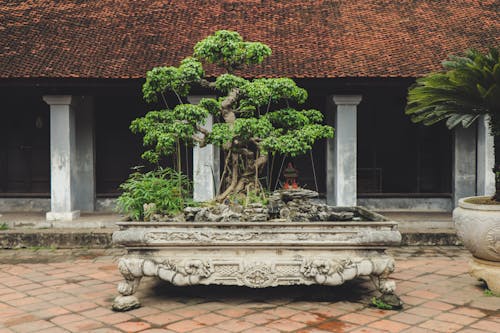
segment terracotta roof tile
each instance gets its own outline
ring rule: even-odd
[[[470,47],[482,48],[500,44],[500,0],[312,0],[308,1],[288,0],[226,0],[222,1],[202,0],[128,0],[40,0],[34,1],[9,0],[0,2],[0,78],[48,77],[53,78],[141,78],[149,68],[161,65],[177,65],[182,58],[192,53],[192,48],[197,41],[219,29],[238,30],[246,39],[266,42],[273,50],[273,55],[261,66],[247,75],[251,76],[287,76],[300,78],[365,77],[414,77],[438,69],[442,60],[450,53],[459,53]]]

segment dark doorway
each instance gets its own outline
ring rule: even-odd
[[[145,115],[149,110],[158,109],[164,106],[146,104],[140,95],[135,94],[125,95],[96,96],[95,101],[96,153],[96,192],[99,197],[111,197],[118,196],[121,192],[119,187],[133,171],[135,167],[143,166],[142,171],[150,169],[151,165],[141,158],[141,154],[146,150],[142,143],[143,134],[133,134],[129,128],[132,121],[137,118]],[[181,146],[182,169],[183,173],[191,177],[192,171],[192,151],[190,147]],[[159,163],[164,167],[174,167],[170,155]],[[169,101],[172,106],[176,102]]]
[[[49,106],[42,100],[41,96],[2,96],[2,105],[0,127],[0,194],[12,196],[16,195],[39,196],[48,196],[50,192],[50,121]]]
[[[437,196],[448,196],[451,192],[452,137],[450,132],[442,123],[428,127],[418,124],[413,124],[404,112],[406,102],[407,86],[384,88],[373,88],[363,94],[363,100],[358,109],[358,195],[363,196],[385,196],[398,195]]]

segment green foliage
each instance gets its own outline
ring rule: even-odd
[[[408,96],[408,105],[406,109],[406,114],[410,115],[413,122],[421,122],[426,125],[431,125],[446,119],[446,124],[450,129],[460,124],[464,127],[470,126],[480,115],[489,114],[498,118],[500,111],[500,52],[498,48],[492,48],[488,53],[483,54],[475,50],[468,50],[463,57],[453,56],[447,61],[443,62],[444,72],[430,74],[417,80],[416,84],[410,88]],[[495,136],[499,134],[500,128],[493,128]]]
[[[203,122],[210,112],[203,107],[190,104],[179,104],[172,110],[167,109],[156,111],[150,111],[143,117],[135,119],[131,124],[130,129],[135,133],[140,133],[144,134],[143,139],[144,146],[152,148],[146,151],[141,155],[144,159],[152,163],[158,163],[160,157],[172,154],[175,150],[178,140],[183,142],[192,143],[195,132],[196,134],[197,124]]]
[[[209,143],[224,147],[228,156],[240,155],[232,160],[242,164],[237,167],[232,166],[230,172],[226,172],[228,177],[245,178],[244,182],[234,181],[226,181],[226,185],[231,182],[236,191],[249,191],[249,186],[256,192],[261,191],[258,183],[259,173],[266,161],[268,153],[279,153],[294,156],[307,152],[318,139],[333,137],[333,128],[321,124],[323,120],[321,112],[314,110],[296,110],[293,105],[304,103],[308,96],[306,90],[299,88],[291,78],[268,78],[246,79],[233,74],[234,70],[241,69],[247,65],[261,64],[271,53],[271,49],[262,43],[245,41],[237,32],[221,30],[195,44],[193,56],[184,59],[178,67],[157,67],[148,72],[142,89],[145,101],[164,101],[165,109],[151,111],[145,116],[134,120],[130,127],[132,131],[143,135],[143,145],[148,148],[141,157],[152,163],[157,163],[164,157],[173,154],[177,155],[177,169],[181,171],[179,155],[180,143],[205,145]],[[187,95],[194,84],[212,90],[220,96],[216,98],[203,98],[198,105],[184,104],[182,97]],[[227,71],[211,82],[205,78],[201,61],[212,63],[222,67]],[[172,109],[165,100],[166,93],[173,92],[178,98],[178,104]],[[214,123],[210,132],[201,127],[209,113],[214,116]],[[142,213],[135,207],[135,216],[142,217]]]
[[[333,137],[333,128],[325,125],[321,125],[323,118],[322,114],[316,110],[304,110],[300,111],[289,108],[279,110],[267,113],[263,118],[268,119],[273,126],[273,131],[263,139],[262,144],[263,149],[268,152],[275,153],[288,154],[294,156],[305,153],[311,149],[315,141],[322,138],[329,138]]]
[[[226,69],[230,72],[235,69],[239,68],[243,65],[258,64],[262,62],[265,58],[271,54],[271,49],[266,45],[256,42],[245,42],[237,32],[224,30],[219,30],[212,35],[197,43],[194,48],[194,56],[210,63],[213,63]]]
[[[493,291],[487,288],[483,290],[483,292],[485,296],[492,297],[500,297],[500,295],[495,294]]]
[[[265,193],[251,190],[249,192],[243,193],[233,194],[228,197],[229,201],[234,204],[238,204],[243,206],[247,206],[254,203],[259,203],[265,206],[269,203],[269,200]]]
[[[237,88],[241,88],[250,82],[248,81],[243,78],[230,74],[226,73],[221,75],[216,79],[215,84],[216,89],[223,93],[227,93],[233,89]]]
[[[286,78],[273,78],[269,79],[264,78],[260,79],[256,79],[241,86],[240,85],[241,92],[243,96],[242,100],[244,106],[251,105],[255,107],[266,106],[270,103],[275,103],[281,100],[287,100],[301,104],[305,102],[307,98],[307,91],[298,87],[292,79]]]
[[[373,297],[371,300],[371,305],[378,308],[378,309],[387,310],[392,310],[393,308],[393,306],[389,304],[386,303],[380,299],[376,297]]]
[[[188,96],[192,83],[199,81],[204,74],[202,65],[196,58],[188,57],[182,61],[180,67],[156,67],[146,73],[146,81],[142,88],[144,99],[149,102],[154,102],[158,100],[158,95],[163,93],[166,91],[171,91],[181,96]]]
[[[185,198],[189,197],[190,191],[190,183],[186,176],[169,168],[161,168],[145,173],[135,172],[130,175],[128,179],[120,187],[123,191],[122,195],[117,199],[118,210],[122,213],[128,214],[134,220],[143,220],[145,215],[144,208],[144,204],[154,204],[156,213],[167,215],[172,215],[178,213],[183,210],[188,203]]]
[[[0,226],[0,230],[8,230],[9,228],[9,226],[5,223],[1,223]]]

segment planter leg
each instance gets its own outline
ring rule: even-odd
[[[118,283],[117,290],[121,294],[114,299],[112,306],[113,311],[128,311],[140,307],[140,303],[137,297],[132,295],[136,292],[143,275],[142,269],[143,259],[127,258],[121,258],[118,265],[120,272],[124,278],[124,281]]]
[[[384,273],[380,275],[371,275],[370,277],[376,288],[382,295],[375,298],[382,304],[386,304],[390,306],[394,309],[398,309],[402,308],[403,303],[400,299],[395,293],[396,285],[394,280],[390,280],[387,273]]]

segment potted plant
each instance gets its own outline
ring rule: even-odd
[[[458,205],[453,212],[453,218],[458,235],[466,247],[473,255],[470,272],[474,276],[485,281],[490,289],[496,294],[500,294],[500,53],[498,48],[492,48],[486,53],[482,53],[476,50],[469,50],[462,56],[453,56],[447,61],[443,62],[444,71],[430,74],[417,80],[416,84],[409,89],[408,104],[406,112],[414,122],[421,122],[425,125],[431,125],[446,119],[446,126],[451,129],[457,126],[469,127],[482,115],[488,115],[491,134],[494,138],[494,145],[495,163],[494,167],[496,190],[492,197],[470,197],[460,199]]]
[[[139,300],[133,295],[142,276],[156,276],[177,285],[204,284],[242,285],[256,288],[295,284],[314,284],[337,285],[359,276],[371,276],[377,287],[383,294],[383,302],[399,306],[401,301],[394,295],[395,283],[387,278],[394,269],[394,259],[385,253],[386,246],[400,245],[401,236],[395,223],[359,207],[331,207],[309,201],[318,193],[300,189],[267,194],[259,179],[270,154],[286,154],[293,156],[307,152],[318,139],[333,137],[333,128],[322,124],[323,116],[318,110],[297,110],[297,106],[306,100],[308,93],[289,78],[258,78],[250,80],[234,74],[248,65],[260,64],[272,52],[268,46],[257,42],[247,42],[236,32],[221,30],[197,43],[192,57],[185,58],[178,67],[157,67],[148,72],[143,90],[146,101],[164,102],[164,108],[132,121],[131,130],[144,135],[144,144],[149,148],[142,156],[154,165],[165,156],[178,152],[180,143],[201,145],[213,144],[223,148],[225,158],[220,190],[215,201],[184,209],[178,217],[167,209],[161,209],[161,197],[154,205],[144,200],[143,189],[152,188],[151,177],[145,177],[146,184],[136,183],[144,179],[135,174],[123,187],[125,198],[118,201],[139,211],[135,216],[141,219],[146,216],[156,222],[118,222],[120,230],[113,234],[113,241],[127,248],[128,254],[119,260],[119,269],[125,280],[118,285],[119,296],[114,300],[113,309],[123,311],[139,306]],[[214,91],[220,97],[202,99],[198,105],[185,104],[183,99],[195,84]],[[201,61],[218,66],[223,72],[214,80],[206,79]],[[177,96],[177,106],[170,108],[165,97],[166,92]],[[201,126],[210,114],[215,118],[211,131]],[[136,187],[141,200],[133,200]],[[179,153],[175,159],[180,162]],[[175,189],[175,182],[169,188]]]

